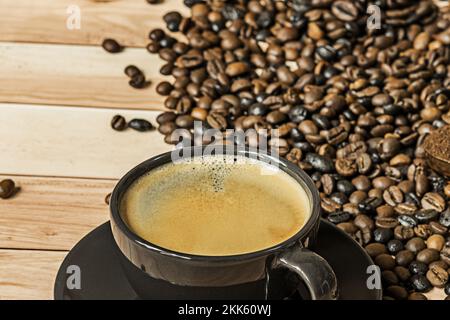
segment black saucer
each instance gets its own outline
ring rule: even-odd
[[[129,300],[138,298],[128,283],[122,271],[116,255],[117,247],[112,236],[109,221],[95,229],[86,236],[68,253],[59,270],[55,281],[54,296],[56,300],[122,299]],[[338,280],[340,299],[349,300],[357,299],[368,300],[380,300],[382,295],[381,290],[373,289],[368,289],[366,283],[369,276],[366,272],[368,266],[373,264],[372,260],[360,246],[346,234],[329,222],[322,220],[319,231],[318,242],[314,250],[327,260],[335,271]],[[68,289],[66,283],[67,277],[71,275],[66,273],[69,265],[79,266],[81,271],[81,289]],[[158,299],[158,291],[155,289],[155,299]]]

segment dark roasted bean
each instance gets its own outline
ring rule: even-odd
[[[102,44],[103,49],[110,53],[117,53],[122,51],[123,49],[122,47],[116,40],[108,38],[109,39],[105,39]]]
[[[128,123],[128,127],[129,127],[137,131],[139,131],[143,132],[152,130],[154,128],[152,124],[148,121],[144,119],[133,119]]]

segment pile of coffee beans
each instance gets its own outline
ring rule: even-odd
[[[189,129],[192,136],[194,121],[201,121],[204,128],[269,130],[279,129],[279,136],[268,141],[279,154],[306,171],[315,182],[320,192],[323,216],[348,233],[363,246],[381,269],[386,299],[426,299],[423,294],[434,288],[443,288],[449,296],[450,246],[450,181],[428,168],[422,143],[429,133],[450,123],[450,10],[439,10],[431,0],[311,0],[307,1],[237,0],[185,0],[191,15],[184,17],[176,12],[168,12],[163,19],[168,30],[184,34],[184,41],[178,40],[162,29],[151,30],[147,49],[165,61],[160,74],[173,76],[174,80],[161,82],[155,90],[165,98],[164,106],[170,110],[158,116],[159,132],[163,134],[167,143],[178,143],[171,138],[171,133],[178,128]],[[381,28],[368,28],[368,6],[377,5],[381,13]],[[255,147],[258,139],[248,139],[247,144]]]
[[[144,119],[133,119],[128,122],[126,120],[122,115],[116,115],[112,118],[111,122],[111,126],[114,130],[118,131],[122,131],[128,128],[134,129],[134,130],[142,132],[150,131],[154,129],[154,126],[148,121]]]

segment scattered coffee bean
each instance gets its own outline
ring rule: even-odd
[[[0,198],[5,199],[7,199],[13,196],[16,192],[16,186],[14,181],[10,179],[5,179],[1,181],[0,182]]]
[[[124,72],[128,77],[132,78],[142,73],[142,71],[135,66],[134,65],[130,65],[125,68]]]
[[[137,89],[141,89],[147,87],[149,84],[150,83],[146,81],[145,77],[142,73],[138,73],[129,80],[129,85],[134,88]]]
[[[120,115],[116,115],[112,118],[111,122],[111,126],[114,130],[118,131],[122,131],[126,129],[127,127],[127,123],[124,117]]]
[[[105,198],[104,200],[107,205],[111,204],[110,203],[111,193],[108,193]]]
[[[116,40],[108,38],[109,39],[105,39],[102,44],[103,49],[110,53],[117,53],[122,51],[123,49],[122,47]]]
[[[144,119],[133,119],[128,123],[128,127],[129,127],[137,131],[143,132],[152,130],[154,128],[152,124],[148,121]]]

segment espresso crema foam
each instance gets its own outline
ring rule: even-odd
[[[192,160],[186,160],[181,163],[164,165],[147,173],[134,182],[125,193],[121,201],[120,210],[123,219],[130,229],[145,240],[164,248],[183,253],[211,256],[224,256],[254,252],[277,245],[295,235],[304,225],[310,216],[311,206],[306,192],[296,180],[286,173],[262,162],[241,156],[206,156]]]

